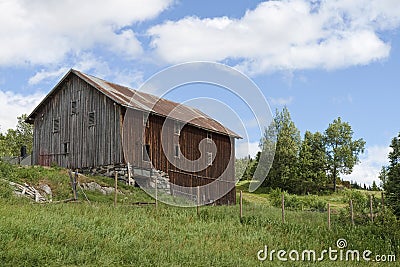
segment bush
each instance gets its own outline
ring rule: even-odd
[[[9,177],[12,176],[15,168],[14,166],[8,163],[1,161],[0,162],[0,178],[5,179],[11,178]]]
[[[8,183],[7,181],[1,180],[0,181],[0,198],[7,199],[11,198],[13,193],[13,191],[11,187]]]
[[[302,210],[321,211],[326,211],[327,207],[327,202],[321,199],[316,195],[299,196],[287,193],[286,191],[283,191],[285,199],[285,208],[296,210]],[[271,190],[269,197],[271,204],[276,207],[281,207],[282,199],[282,190],[278,188]]]
[[[344,196],[343,198],[343,202],[348,203],[352,200],[353,206],[353,211],[356,212],[364,213],[365,211],[369,206],[368,198],[367,198],[366,194],[363,193],[359,191],[353,190],[346,190],[344,191],[343,192]]]

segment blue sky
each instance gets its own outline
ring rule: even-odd
[[[258,86],[268,101],[272,110],[287,105],[294,121],[303,135],[305,131],[324,131],[330,122],[339,116],[351,124],[356,138],[363,138],[367,142],[365,154],[361,156],[361,162],[350,176],[345,178],[369,184],[376,180],[380,167],[387,163],[390,141],[400,130],[398,106],[400,77],[400,6],[397,0],[337,0],[315,1],[297,0],[275,1],[180,1],[166,0],[122,1],[45,1],[4,0],[0,2],[0,102],[4,110],[0,115],[0,131],[16,125],[16,116],[30,111],[71,67],[107,80],[137,88],[152,75],[171,65],[195,60],[213,61],[226,64],[248,75]],[[246,113],[237,101],[216,87],[192,85],[180,89],[168,95],[171,100],[184,101],[200,96],[212,97],[229,104],[233,109]],[[212,106],[192,102],[233,129],[240,131],[235,121],[230,121],[229,116]],[[260,135],[249,130],[249,152],[238,143],[238,154],[255,153]]]

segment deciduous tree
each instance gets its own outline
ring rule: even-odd
[[[327,169],[333,183],[334,191],[336,191],[336,184],[340,174],[349,174],[353,171],[353,167],[359,162],[359,154],[364,152],[365,141],[363,139],[353,140],[353,132],[350,124],[342,121],[340,117],[333,121],[326,130],[324,134],[325,135],[325,139],[327,162]]]

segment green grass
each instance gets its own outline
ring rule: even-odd
[[[277,260],[260,262],[257,258],[257,252],[267,245],[270,249],[299,250],[311,249],[319,252],[330,247],[336,248],[336,239],[343,238],[347,239],[349,249],[370,250],[377,254],[400,253],[400,232],[396,223],[386,224],[368,224],[353,226],[343,221],[339,214],[332,215],[332,230],[327,229],[327,214],[322,212],[298,211],[286,211],[286,224],[281,223],[281,210],[269,204],[266,193],[256,194],[244,193],[244,217],[240,222],[238,206],[201,207],[199,217],[196,212],[196,208],[179,208],[160,204],[156,210],[154,205],[144,206],[130,205],[136,201],[153,201],[139,189],[118,184],[124,194],[119,195],[118,207],[113,206],[113,196],[93,192],[87,193],[92,204],[86,202],[54,204],[36,204],[26,199],[13,197],[5,184],[0,182],[0,224],[0,266],[122,266],[126,265],[141,266],[399,266],[399,258],[396,263],[379,263],[327,261],[313,263],[309,262],[281,262]],[[62,189],[56,198],[71,197],[66,172],[60,169],[40,169],[40,174],[35,179],[60,182]],[[95,179],[100,183],[112,185],[112,179],[95,177],[81,179]]]

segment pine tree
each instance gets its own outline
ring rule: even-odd
[[[371,189],[373,191],[379,191],[379,189],[375,181],[373,181]]]
[[[284,107],[281,112],[277,111],[272,124],[266,130],[263,138],[261,142],[263,147],[271,146],[267,143],[271,140],[276,140],[276,148],[272,166],[263,185],[273,188],[280,188],[292,192],[297,192],[299,188],[299,180],[297,176],[297,163],[301,139],[299,131],[292,120],[287,107]]]
[[[299,176],[301,180],[301,193],[317,193],[321,188],[325,187],[327,182],[327,178],[325,169],[326,165],[326,154],[323,135],[319,132],[313,133],[306,131],[301,147],[299,155]]]
[[[386,193],[387,204],[391,207],[396,215],[400,218],[400,132],[397,137],[393,138],[390,146],[392,150],[389,154],[389,165],[387,169],[387,174],[386,181],[384,184],[384,189]]]

